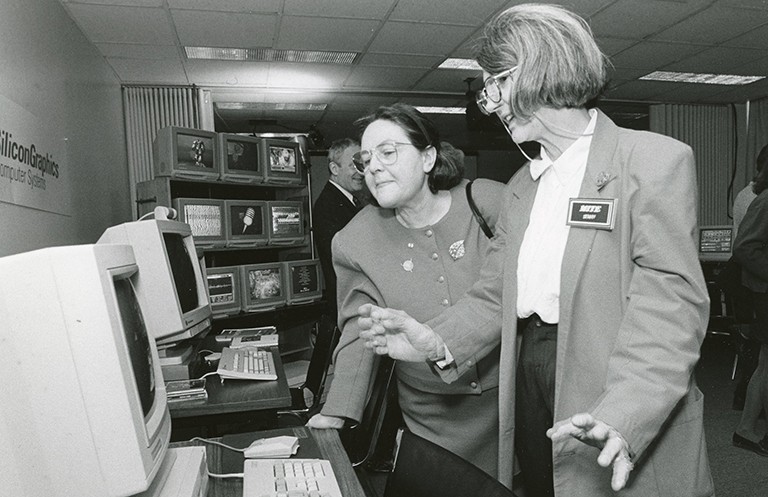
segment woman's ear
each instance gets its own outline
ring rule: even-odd
[[[423,166],[423,170],[427,175],[434,168],[436,161],[437,153],[435,147],[431,146],[422,151]]]

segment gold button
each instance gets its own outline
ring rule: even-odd
[[[447,300],[449,299],[443,299],[442,304],[443,306],[447,306],[451,303]]]
[[[433,235],[433,231],[431,229],[427,229],[429,230],[426,230],[425,235],[428,237],[432,237]]]
[[[472,360],[468,360],[467,362],[466,360],[466,364],[469,368],[470,367],[473,365],[473,361]]]
[[[445,281],[445,277],[444,276],[440,276],[438,279],[438,282],[443,283]]]
[[[431,257],[433,260],[437,260],[439,257],[440,256],[436,253],[433,253],[431,256]]]
[[[477,389],[478,385],[477,382],[473,381],[470,383],[470,387],[473,389]]]

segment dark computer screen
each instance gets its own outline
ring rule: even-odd
[[[297,203],[294,205],[270,205],[270,212],[272,227],[272,235],[277,237],[286,236],[299,236],[303,234],[303,228],[301,216],[301,205]]]
[[[208,274],[207,278],[210,301],[211,305],[220,304],[229,304],[235,302],[236,290],[236,282],[233,270],[232,272],[213,274]]]
[[[133,287],[129,279],[125,278],[117,279],[113,280],[117,302],[128,349],[129,356],[132,366],[134,379],[137,387],[144,416],[148,415],[152,409],[155,397],[156,378],[154,376],[154,370],[150,345],[147,330],[142,316],[140,307]]]
[[[196,257],[188,252],[182,235],[173,233],[163,233],[164,242],[169,263],[170,263],[178,300],[182,313],[192,311],[198,307],[197,287],[194,269],[192,265]]]
[[[263,210],[266,205],[262,202],[254,202],[248,203],[228,204],[230,221],[229,230],[230,237],[257,236],[265,234],[265,227],[263,224]]]
[[[258,141],[255,139],[240,139],[230,136],[228,136],[225,142],[226,146],[227,166],[230,171],[240,171],[255,172],[259,171],[259,160]]]
[[[250,269],[247,271],[249,294],[250,300],[256,302],[259,300],[270,299],[284,295],[284,290],[282,286],[282,278],[281,271],[279,267],[274,268]]]
[[[318,292],[320,290],[319,285],[318,269],[316,264],[306,264],[302,265],[295,265],[291,266],[291,289],[293,295],[300,296],[301,294]]]

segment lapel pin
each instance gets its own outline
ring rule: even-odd
[[[596,179],[596,184],[598,191],[600,190],[608,183],[613,179],[613,176],[609,173],[604,171],[599,173]]]

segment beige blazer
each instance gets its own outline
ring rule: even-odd
[[[579,197],[583,198],[615,199],[616,221],[612,231],[571,227],[562,266],[555,399],[555,421],[586,411],[616,428],[626,438],[634,454],[635,467],[627,487],[620,495],[645,496],[705,496],[713,494],[703,427],[703,397],[692,376],[708,321],[709,300],[696,251],[697,197],[694,161],[690,147],[658,134],[621,129],[600,112]],[[526,165],[509,182],[495,240],[480,279],[466,298],[428,323],[442,335],[455,359],[454,367],[441,373],[445,381],[453,381],[501,340],[499,476],[503,483],[511,487],[514,457],[514,391],[517,348],[516,277],[518,253],[537,188]],[[610,487],[611,471],[597,465],[598,450],[573,439],[553,447],[555,492],[560,497],[616,496]]]

